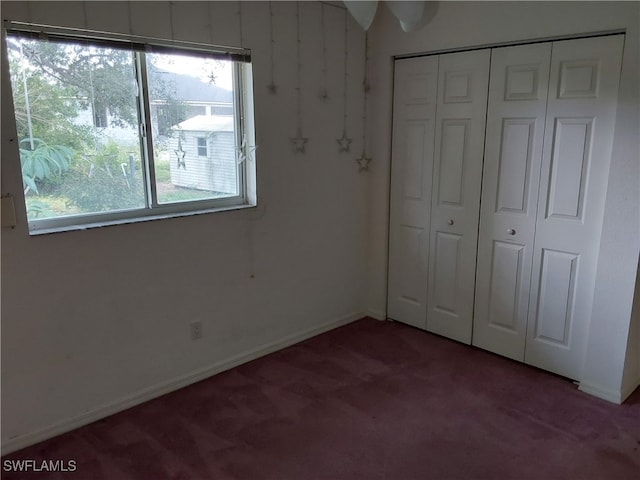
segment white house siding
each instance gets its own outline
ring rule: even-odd
[[[122,127],[114,125],[111,121],[110,115],[108,115],[108,126],[103,128],[95,127],[100,134],[101,141],[105,143],[112,141],[122,146],[139,146],[139,135],[138,128],[133,126],[127,127]],[[93,111],[89,108],[80,111],[74,121],[75,125],[92,127],[94,125],[93,116]]]
[[[224,193],[237,194],[237,169],[234,133],[230,132],[220,132],[213,135],[211,139],[211,149],[214,174],[211,179],[213,184],[213,190]]]
[[[184,161],[184,166],[178,166],[178,158],[175,152],[178,148],[178,136],[170,139],[170,163],[171,183],[176,186],[229,194],[237,194],[236,168],[234,132],[211,132],[181,131],[180,136],[181,149],[185,152]],[[207,156],[198,156],[198,138],[207,138]]]

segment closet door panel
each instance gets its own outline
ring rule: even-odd
[[[534,323],[535,337],[546,342],[567,348],[569,344],[569,334],[574,318],[576,276],[579,264],[579,255],[571,253],[544,249],[541,253],[540,283],[537,306],[537,315]]]
[[[488,313],[491,320],[491,326],[512,333],[518,333],[518,313],[520,309],[522,283],[524,279],[523,270],[526,250],[524,245],[519,245],[512,242],[493,241],[493,245],[489,295],[488,302]]]
[[[584,196],[589,167],[591,142],[591,134],[594,117],[584,117],[582,118],[556,118],[554,129],[555,139],[549,167],[550,171],[548,189],[548,196],[546,200],[546,218],[558,218],[582,220],[582,216],[585,197]]]
[[[462,236],[449,233],[437,232],[435,239],[435,244],[434,248],[435,254],[435,262],[433,267],[435,271],[435,277],[439,281],[434,285],[433,300],[433,308],[440,311],[447,312],[453,315],[459,314],[457,298],[457,293],[460,288],[459,283],[461,279],[459,272],[462,241]]]
[[[492,53],[490,83],[478,248],[477,276],[473,344],[516,360],[524,361],[525,343],[540,169],[543,145],[551,50],[551,43],[495,48]]]
[[[501,140],[497,166],[498,174],[496,189],[496,203],[494,213],[521,215],[527,215],[529,204],[529,196],[531,189],[531,174],[536,136],[536,117],[532,118],[502,118],[502,122],[500,134]],[[541,135],[537,136],[541,139]]]
[[[429,263],[429,292],[427,316],[427,330],[465,343],[471,342],[479,206],[490,55],[489,50],[440,55],[438,75],[438,92],[435,141],[435,157],[433,169],[433,188],[430,236],[431,240]]]
[[[551,69],[550,87],[537,216],[525,362],[574,379],[581,377],[590,319],[612,144],[623,39],[622,35],[554,42]]]
[[[431,183],[433,163],[438,57],[417,58],[395,61],[395,79],[392,156],[389,257],[388,317],[424,329],[426,320],[430,213],[432,192]]]

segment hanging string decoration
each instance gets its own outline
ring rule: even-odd
[[[366,151],[367,114],[367,104],[368,94],[370,87],[368,80],[368,34],[365,33],[365,50],[363,90],[363,115],[362,117],[363,123],[362,142],[363,148],[361,156],[356,159],[358,166],[358,172],[369,172],[369,165],[373,158],[367,156]]]
[[[213,10],[212,3],[214,2],[207,2],[208,7],[209,31],[209,40],[211,44],[214,44],[213,29],[214,31],[213,16]]]
[[[83,18],[84,26],[85,30],[88,30],[88,19],[87,10],[86,1],[83,1],[82,4],[83,14]]]
[[[96,97],[94,81],[94,69],[90,65],[89,70],[89,78],[90,100],[92,119],[93,124],[97,126],[96,121],[100,118],[102,118],[97,106],[96,103]],[[83,11],[84,29],[88,31],[88,18],[86,1],[82,1]],[[89,160],[90,164],[90,170],[93,171],[94,165],[92,161],[96,154],[86,154],[85,158]],[[98,138],[94,136],[93,145],[96,152],[99,150],[100,146]]]
[[[236,163],[239,165],[246,160],[254,161],[254,153],[258,147],[255,145],[248,145],[246,132],[242,137],[240,144],[235,146],[236,156]],[[238,1],[238,21],[239,35],[240,47],[244,49],[243,15],[242,6],[242,1]]]
[[[323,50],[322,55],[322,87],[320,88],[319,95],[320,100],[324,102],[328,101],[329,98],[327,86],[327,43],[326,39],[325,18],[325,7],[324,3],[320,3],[321,13],[321,21],[322,43]]]
[[[170,33],[172,42],[176,41],[175,40],[174,33],[174,12],[173,14],[174,2],[170,0],[169,5],[169,9],[170,29]]]
[[[176,168],[179,169],[181,168],[185,170],[187,169],[185,157],[186,157],[186,151],[183,149],[181,135],[179,132],[178,137],[177,149],[173,150],[176,156]],[[169,5],[170,33],[172,42],[175,41],[174,30],[174,2],[170,0]]]
[[[207,2],[208,8],[209,32],[209,40],[211,44],[214,44],[214,40],[213,33],[214,29],[213,18],[213,11],[212,2]],[[217,76],[214,69],[211,69],[207,76],[210,83],[216,85]]]
[[[336,140],[339,146],[339,153],[346,153],[350,152],[350,146],[352,142],[352,139],[348,137],[347,130],[347,96],[348,74],[348,34],[347,11],[344,9],[344,60],[343,71],[344,75],[343,86],[343,128],[342,137]]]
[[[238,11],[237,13],[238,17],[239,31],[239,35],[240,47],[242,48],[244,47],[243,28],[242,7],[242,1],[238,0]]]
[[[269,93],[274,95],[277,94],[277,89],[278,87],[274,80],[274,58],[275,42],[273,32],[273,18],[274,16],[272,8],[272,3],[273,2],[269,1],[269,18],[270,52],[270,83],[267,87]]]
[[[309,139],[302,134],[302,108],[301,85],[301,73],[302,69],[301,58],[300,21],[299,8],[299,0],[296,4],[297,43],[297,85],[296,89],[297,97],[297,133],[295,137],[291,137],[290,141],[293,146],[294,153],[306,153],[306,145]]]
[[[131,1],[129,0],[127,3],[128,23],[129,35],[133,36],[133,30],[131,5]]]

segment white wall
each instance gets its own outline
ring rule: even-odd
[[[627,14],[629,23],[625,43],[619,93],[615,135],[609,177],[595,291],[594,302],[584,375],[581,381],[580,389],[601,397],[620,402],[632,391],[629,384],[623,381],[626,353],[631,354],[630,361],[636,354],[639,346],[638,329],[638,316],[632,319],[632,307],[637,274],[640,243],[640,83],[640,34],[639,30],[640,14],[640,3],[632,2],[611,11]]]
[[[604,232],[602,236],[591,326],[583,383],[585,391],[619,402],[622,396],[622,380],[640,243],[640,199],[638,133],[638,58],[640,6],[637,2],[439,2],[435,17],[424,29],[408,34],[402,32],[398,23],[386,8],[380,8],[369,35],[371,49],[372,111],[369,134],[376,161],[371,178],[369,201],[370,250],[368,302],[369,311],[383,317],[386,307],[388,206],[393,68],[392,56],[556,37],[577,34],[623,29],[627,32],[623,62],[616,127],[605,211]]]
[[[622,396],[624,397],[629,394],[640,385],[640,267],[637,276],[635,292],[633,303],[631,323],[628,337],[624,371],[622,383]]]
[[[2,450],[15,449],[193,380],[258,353],[360,317],[364,309],[364,280],[366,265],[367,175],[359,173],[354,159],[360,151],[364,33],[349,19],[349,133],[354,139],[351,155],[338,154],[336,139],[342,135],[343,37],[343,9],[326,7],[330,100],[320,103],[322,41],[319,3],[300,2],[303,61],[303,131],[310,139],[306,156],[292,153],[289,138],[296,135],[296,40],[295,2],[274,2],[275,79],[280,88],[275,96],[268,94],[269,72],[268,2],[242,2],[244,46],[252,48],[256,116],[259,208],[253,209],[30,237],[26,227],[6,60],[2,63],[2,193],[16,196],[17,228],[2,230]],[[213,3],[213,33],[210,37],[208,2],[174,2],[171,23],[169,2],[131,2],[133,34],[166,37],[172,28],[177,39],[239,45],[237,2]],[[128,2],[2,2],[2,18],[83,27],[85,7],[88,28],[129,33]],[[204,339],[190,341],[188,325],[195,320],[203,321]]]
[[[205,375],[250,355],[359,316],[365,307],[375,316],[385,317],[389,176],[393,55],[624,28],[627,32],[619,109],[597,283],[588,364],[591,384],[613,395],[621,389],[625,347],[639,351],[628,329],[640,241],[638,175],[638,3],[588,2],[443,2],[429,26],[408,35],[382,5],[368,37],[371,45],[369,125],[369,154],[374,158],[370,174],[358,174],[353,158],[360,153],[363,34],[353,21],[349,20],[349,135],[354,138],[351,155],[338,154],[335,141],[342,134],[342,10],[326,6],[330,102],[319,103],[322,52],[319,3],[301,2],[303,51],[303,130],[310,139],[307,155],[293,155],[287,138],[295,135],[295,2],[274,2],[277,96],[268,95],[268,2],[242,2],[244,43],[253,50],[257,132],[259,205],[256,209],[33,237],[27,235],[5,58],[2,65],[2,192],[16,195],[19,224],[14,230],[2,229],[2,445],[6,452]],[[210,37],[207,2],[174,2],[172,23],[169,2],[135,2],[131,4],[133,33],[165,37],[173,29],[175,38],[238,45],[237,2],[213,2],[214,36]],[[128,2],[30,2],[2,2],[2,18],[84,27],[84,5],[89,28],[129,33]],[[194,343],[189,338],[188,323],[203,320],[204,338]]]

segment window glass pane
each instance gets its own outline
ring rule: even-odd
[[[157,195],[159,204],[193,200],[224,198],[238,195],[238,169],[236,150],[236,130],[234,118],[233,63],[229,61],[204,59],[184,55],[146,54],[147,62]]]
[[[27,209],[29,220],[139,208],[145,205],[139,133],[134,60],[132,52],[83,45],[20,39],[9,36],[7,40],[13,96]]]
[[[197,139],[198,143],[198,156],[206,156],[208,155],[207,146],[207,138],[205,137],[201,137]]]

